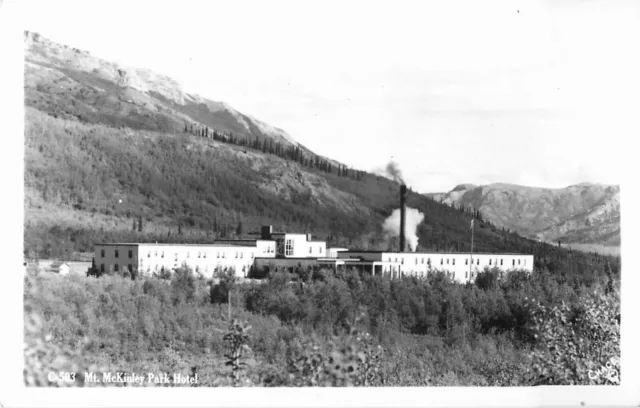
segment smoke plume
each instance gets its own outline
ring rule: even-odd
[[[390,161],[387,165],[385,170],[386,174],[390,177],[395,181],[401,184],[405,184],[404,180],[403,179],[402,173],[397,163]]]
[[[418,225],[424,220],[424,214],[415,209],[407,207],[406,209],[405,236],[407,245],[411,251],[415,252],[417,248],[419,239],[416,233]],[[383,222],[383,229],[386,235],[391,237],[395,237],[399,236],[400,226],[400,209],[395,209],[389,217]]]

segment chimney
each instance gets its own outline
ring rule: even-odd
[[[402,184],[400,187],[400,229],[399,238],[400,236],[399,245],[399,252],[405,252],[405,239],[406,207],[405,203],[406,201],[406,185]]]
[[[273,231],[273,227],[270,225],[266,225],[268,226],[262,226],[261,231],[261,239],[267,240],[271,239],[271,235]]]

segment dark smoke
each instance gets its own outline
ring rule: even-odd
[[[402,174],[401,170],[399,168],[398,164],[392,161],[390,161],[387,165],[385,170],[388,176],[392,178],[395,181],[402,184],[405,184]]]

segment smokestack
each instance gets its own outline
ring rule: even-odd
[[[402,184],[400,187],[400,231],[399,238],[400,236],[399,245],[399,251],[404,253],[405,249],[405,235],[406,213],[406,207],[405,203],[406,199],[406,185]]]

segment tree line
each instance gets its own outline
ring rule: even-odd
[[[190,124],[185,123],[184,128],[184,132],[201,137],[208,138],[221,142],[249,148],[265,153],[272,154],[287,160],[294,161],[303,166],[315,169],[342,177],[346,177],[360,181],[367,173],[361,170],[354,169],[319,156],[306,151],[297,145],[284,145],[269,138],[265,138],[261,140],[257,137],[252,139],[237,137],[234,133],[229,131],[225,132],[197,124],[190,123]]]

